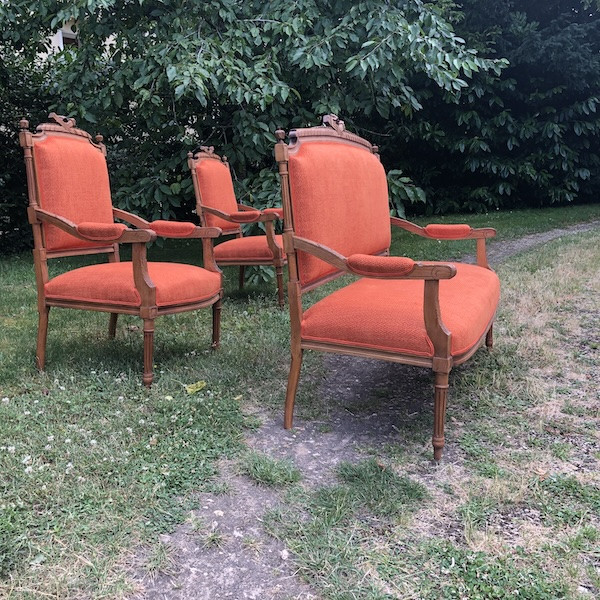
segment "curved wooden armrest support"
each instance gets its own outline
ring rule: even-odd
[[[304,238],[293,236],[292,241],[294,248],[308,253],[328,263],[342,271],[351,272],[346,263],[346,257],[339,253],[325,246]]]
[[[494,237],[496,234],[496,230],[492,228],[480,228],[474,229],[465,224],[430,224],[425,227],[421,227],[404,219],[394,217],[390,217],[391,224],[417,235],[431,239],[459,240],[466,239],[482,239]]]
[[[247,209],[236,211],[238,212],[227,213],[211,207],[202,206],[202,210],[207,213],[217,216],[229,222],[236,223],[252,223],[260,221],[261,213],[254,209],[247,210]]]
[[[283,212],[283,208],[271,207],[273,208],[267,208],[262,211],[264,215],[273,215],[275,216],[277,220],[283,220],[284,218]]]
[[[33,208],[33,216],[38,220],[55,226],[79,239],[89,241],[93,241],[127,243],[146,243],[156,239],[156,235],[153,231],[145,229],[138,229],[134,230],[126,228],[125,225],[105,223],[84,223],[76,224],[69,220],[39,208]]]
[[[150,224],[148,221],[138,216],[127,211],[121,209],[113,208],[113,216],[129,223],[140,229],[148,229]]]

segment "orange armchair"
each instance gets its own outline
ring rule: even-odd
[[[38,296],[39,323],[36,355],[38,368],[44,369],[49,312],[51,307],[71,308],[110,312],[109,337],[115,337],[118,314],[133,314],[143,318],[144,344],[144,359],[143,384],[150,386],[153,379],[153,354],[154,320],[159,316],[212,306],[213,314],[212,348],[219,345],[222,275],[214,260],[211,238],[219,237],[221,231],[218,227],[199,227],[194,224],[159,221],[150,222],[112,206],[106,158],[106,149],[99,135],[93,141],[88,133],[76,128],[75,120],[53,114],[49,116],[52,122],[39,125],[35,133],[30,133],[27,120],[20,121],[20,143],[24,150],[29,196],[28,217],[33,228],[35,272]],[[202,239],[205,268],[179,263],[146,262],[146,245],[158,236]],[[108,255],[108,262],[73,269],[50,279],[48,275],[47,260],[58,257],[103,254]],[[132,261],[120,262],[119,247],[121,243],[132,244]],[[115,223],[115,218],[129,223],[133,228],[121,223]]]
[[[192,176],[195,193],[197,211],[202,225],[222,228],[222,236],[235,236],[215,246],[214,252],[216,262],[220,265],[236,265],[240,267],[239,276],[239,288],[244,288],[244,266],[259,265],[271,265],[275,268],[277,283],[279,306],[284,307],[283,267],[286,262],[281,235],[275,235],[274,222],[283,218],[283,211],[279,208],[269,208],[261,211],[237,202],[234,191],[229,165],[225,157],[221,157],[214,153],[214,147],[201,147],[199,152],[188,154],[188,162]],[[243,236],[241,224],[264,222],[266,235]]]
[[[427,237],[450,239],[477,239],[478,265],[432,262],[415,262],[409,257],[388,257],[391,238],[387,180],[375,146],[346,130],[343,123],[334,115],[327,115],[321,127],[291,130],[288,144],[284,143],[285,133],[278,129],[275,155],[280,173],[285,221],[283,236],[289,271],[288,295],[291,319],[291,363],[286,394],[284,426],[290,429],[303,354],[305,349],[376,358],[431,368],[435,376],[433,448],[435,461],[441,460],[444,444],[444,427],[449,373],[453,366],[466,361],[483,344],[492,345],[492,325],[498,302],[500,289],[498,277],[488,266],[485,254],[485,239],[495,234],[493,229],[473,229],[465,225],[441,225],[422,228],[401,219],[391,219],[391,223]],[[303,293],[346,272],[361,278],[332,293],[305,310],[302,305]]]

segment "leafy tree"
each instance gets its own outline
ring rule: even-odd
[[[478,74],[468,89],[451,98],[425,82],[418,89],[418,97],[424,108],[414,119],[405,121],[389,131],[390,139],[407,138],[409,154],[400,146],[396,149],[394,162],[401,164],[412,177],[427,189],[429,211],[482,210],[523,206],[539,206],[557,203],[597,201],[600,190],[600,13],[599,3],[531,0],[519,3],[508,0],[464,0],[457,27],[469,41],[483,52],[507,57],[511,65],[499,76],[490,72]]]
[[[33,11],[30,0],[13,0],[0,4],[0,18],[3,39],[25,56],[39,52],[50,33],[72,18],[77,24],[79,45],[50,56],[52,109],[76,117],[83,128],[102,131],[110,146],[111,175],[116,201],[123,207],[155,218],[189,214],[193,194],[185,163],[186,153],[198,145],[212,145],[228,156],[242,192],[259,204],[272,204],[279,198],[276,180],[272,175],[273,130],[313,124],[322,113],[337,112],[358,131],[382,130],[385,123],[419,111],[423,97],[410,83],[429,82],[450,96],[458,95],[474,72],[499,72],[504,63],[482,58],[455,34],[448,19],[453,5],[448,2],[365,0],[360,1],[278,0],[261,1],[221,0],[190,2],[182,0],[78,0],[67,2],[40,0]],[[395,180],[399,211],[403,200],[421,200],[424,196],[398,174]]]

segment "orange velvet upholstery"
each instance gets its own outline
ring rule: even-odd
[[[304,312],[301,328],[301,339],[428,357],[433,357],[433,346],[426,333],[423,311],[424,281],[420,280],[392,280],[364,278],[331,294]],[[495,313],[499,298],[499,280],[494,272],[474,265],[456,264],[457,273],[454,278],[439,281],[439,290],[441,317],[448,330],[452,333],[451,350],[453,356],[461,355],[471,349],[486,332]]]
[[[231,219],[236,223],[251,223],[255,222],[259,219],[261,215],[260,211],[254,210],[248,210],[246,211],[236,211],[230,214]]]
[[[376,256],[360,254],[356,254],[347,258],[347,265],[354,273],[365,276],[370,276],[386,278],[402,276],[409,274],[413,270],[415,262],[411,259],[406,257]]]
[[[157,220],[149,223],[149,228],[153,230],[158,236],[173,238],[184,238],[190,235],[196,229],[196,225],[191,222],[183,222],[173,221]]]
[[[229,167],[217,159],[208,158],[197,162],[196,169],[202,204],[227,213],[236,213],[238,208]],[[217,216],[208,213],[204,213],[207,227],[219,227],[225,232],[233,229],[238,230],[238,226]]]
[[[468,224],[429,224],[424,229],[425,233],[432,238],[441,239],[461,239],[471,235],[472,229]]]
[[[273,207],[269,208],[265,208],[262,212],[265,214],[272,214],[276,215],[279,219],[283,220],[284,217],[283,212],[283,208],[280,208]]]
[[[386,175],[378,157],[366,150],[348,146],[341,151],[338,142],[314,142],[300,147],[298,153],[289,153],[289,174],[295,235],[324,245],[346,256],[354,254],[378,254],[388,249],[391,241],[388,193]],[[297,252],[301,285],[306,285],[335,272],[336,268],[304,252]]]
[[[79,268],[54,277],[45,286],[47,300],[62,300],[90,302],[96,302],[100,304],[110,303],[132,307],[140,307],[141,300],[134,283],[132,262],[120,262],[92,265]],[[204,301],[218,293],[221,287],[221,274],[191,265],[178,263],[148,262],[149,275],[156,287],[156,299],[158,308]]]
[[[216,262],[231,262],[235,264],[242,264],[248,261],[272,261],[273,255],[268,245],[266,235],[258,235],[231,239],[215,246],[214,253]],[[276,235],[275,240],[277,244],[281,249],[281,256],[284,257],[282,235]]]
[[[109,242],[118,240],[122,234],[127,229],[126,225],[117,223],[101,223],[83,222],[76,225],[77,232],[86,237],[92,240]]]
[[[55,213],[75,223],[88,222],[110,224],[114,223],[108,173],[104,155],[85,138],[73,136],[49,136],[37,142],[33,150],[35,174],[39,195],[40,208]],[[46,250],[67,250],[98,246],[98,243],[81,240],[49,224],[43,224]]]

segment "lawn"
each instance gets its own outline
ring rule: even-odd
[[[37,320],[33,274],[29,254],[0,260],[0,596],[11,598],[119,598],[134,593],[139,572],[159,572],[166,561],[160,537],[190,519],[200,493],[227,493],[218,471],[219,461],[228,460],[258,484],[275,488],[282,505],[271,507],[264,519],[267,530],[285,543],[300,573],[323,598],[513,598],[590,598],[600,592],[600,508],[598,360],[600,235],[596,232],[563,238],[512,259],[498,267],[504,290],[492,354],[482,349],[472,361],[454,371],[448,413],[446,461],[438,468],[430,462],[431,407],[426,405],[397,426],[401,443],[364,445],[360,461],[340,465],[335,482],[315,489],[292,463],[247,450],[246,437],[259,435],[264,419],[280,419],[288,365],[288,314],[278,309],[274,284],[237,293],[235,269],[227,270],[221,350],[210,353],[210,310],[165,317],[156,321],[156,379],[151,391],[141,387],[141,332],[137,318],[120,317],[116,340],[107,340],[108,315],[55,309],[51,312],[46,373],[38,373],[33,366]],[[458,217],[459,221],[496,226],[501,240],[600,217],[600,205]],[[322,355],[311,354],[304,363],[298,398],[298,418],[322,422],[325,437],[333,409],[321,398],[329,377]],[[474,251],[471,246],[428,243],[395,233],[393,251],[418,258]],[[197,261],[192,244],[152,248],[153,258],[183,254]],[[381,388],[372,400],[385,415],[393,392]],[[68,260],[54,261],[51,273],[60,272]]]

